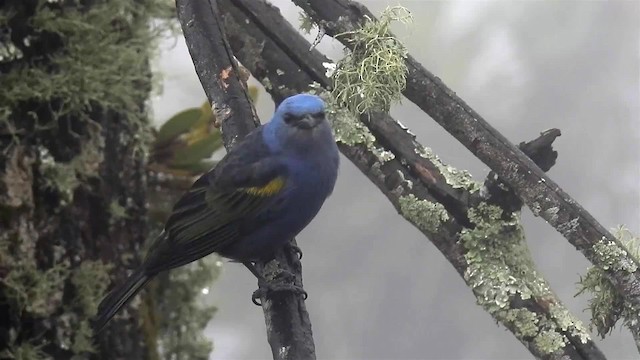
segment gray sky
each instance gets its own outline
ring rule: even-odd
[[[555,144],[560,159],[549,175],[608,229],[622,223],[637,233],[640,229],[640,112],[639,29],[640,1],[568,1],[558,2],[482,1],[399,1],[360,1],[378,14],[388,5],[404,4],[414,15],[414,25],[393,28],[412,54],[463,98],[475,110],[514,143],[534,138],[542,131],[554,126],[563,132]],[[390,204],[347,159],[343,159],[336,190],[314,222],[297,239],[304,253],[304,278],[318,359],[531,359],[524,347],[475,303],[475,297],[430,241],[397,214]],[[206,330],[216,346],[211,359],[270,359],[262,310],[251,303],[250,296],[257,286],[254,277],[240,265],[225,263],[222,277],[213,285],[207,297],[220,308]],[[523,212],[527,240],[539,268],[568,307],[587,323],[586,297],[574,297],[579,276],[585,273],[588,263],[566,240],[528,210]],[[162,122],[178,111],[201,104],[205,98],[182,38],[166,39],[156,65],[163,74],[163,94],[152,99],[156,122]],[[407,100],[392,108],[392,115],[410,127],[422,142],[452,166],[470,170],[479,181],[490,171],[461,145]],[[610,359],[634,359],[638,356],[627,330],[617,330],[599,345]],[[298,23],[298,9],[287,0],[273,1],[292,22]],[[342,46],[326,38],[319,49],[336,59],[342,55]],[[258,106],[263,122],[269,118],[274,106],[263,91]]]

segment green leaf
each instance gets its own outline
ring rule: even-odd
[[[171,162],[171,166],[176,167],[180,167],[191,166],[199,162],[204,159],[208,159],[217,150],[222,147],[222,141],[220,132],[217,131],[210,134],[201,140],[194,143],[190,146],[177,150]]]
[[[204,173],[212,169],[217,163],[217,161],[209,160],[201,160],[201,161],[190,164],[184,166],[180,166],[180,170],[181,169],[188,171],[192,174],[195,175],[199,175]]]
[[[159,129],[156,139],[157,143],[164,143],[170,141],[181,134],[188,132],[193,125],[197,123],[201,116],[202,112],[201,108],[191,108],[178,113],[165,122]]]

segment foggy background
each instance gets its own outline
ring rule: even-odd
[[[640,1],[568,1],[556,2],[482,1],[361,1],[376,15],[388,5],[405,5],[414,15],[414,24],[394,27],[394,31],[418,60],[447,84],[476,111],[514,143],[535,138],[541,131],[557,126],[563,133],[554,145],[560,157],[549,175],[608,229],[622,223],[637,233],[640,229],[640,124],[639,26]],[[530,353],[505,329],[498,326],[488,313],[475,304],[475,298],[451,266],[422,234],[397,214],[381,193],[344,157],[336,189],[316,219],[297,238],[304,253],[303,272],[318,359],[531,359]],[[225,262],[223,273],[206,297],[220,308],[205,332],[215,341],[211,359],[271,359],[262,310],[249,300],[258,283],[242,265]],[[579,276],[586,271],[588,263],[563,237],[527,209],[522,213],[529,246],[540,270],[572,312],[588,324],[587,297],[574,297]],[[205,99],[182,37],[165,39],[154,65],[163,75],[163,93],[152,98],[154,122],[161,123],[180,110],[200,105]],[[490,171],[458,142],[407,100],[392,108],[392,115],[412,129],[422,144],[431,147],[447,164],[470,171],[480,181]],[[638,359],[638,353],[626,328],[597,343],[609,359]],[[287,0],[272,0],[289,20],[298,25],[299,10]],[[274,108],[269,96],[262,90],[257,106],[263,122],[268,120]],[[326,37],[318,48],[336,60],[342,55],[342,46]]]

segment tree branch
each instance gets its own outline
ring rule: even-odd
[[[463,190],[454,188],[442,179],[446,177],[430,159],[414,156],[423,148],[400,124],[386,114],[373,114],[366,124],[378,140],[369,143],[359,142],[351,144],[339,143],[341,152],[347,157],[381,190],[399,212],[425,234],[430,239],[464,279],[471,285],[466,276],[470,266],[465,258],[466,250],[458,240],[462,231],[474,229],[466,215],[469,195]],[[222,4],[225,11],[225,24],[234,52],[255,77],[261,80],[276,101],[292,93],[311,91],[310,84],[315,81],[327,88],[330,84],[324,73],[322,62],[329,61],[316,50],[308,51],[310,44],[280,15],[279,10],[263,1],[249,0],[223,0]],[[568,320],[573,325],[567,326],[568,312],[554,294],[550,290],[539,292],[526,299],[518,293],[509,294],[504,311],[488,311],[506,327],[539,359],[605,359],[585,332],[571,328],[579,325],[578,321]],[[450,203],[454,205],[444,205],[449,215],[451,210],[464,210],[464,216],[451,216],[434,226],[423,223],[421,217],[412,217],[403,204],[412,197],[422,204]],[[548,333],[557,333],[564,344],[553,352],[546,352],[540,345],[540,340]],[[532,154],[550,152],[549,135],[544,135],[530,145]],[[530,323],[533,329],[525,330],[522,322],[511,319],[507,316],[525,315],[537,320]],[[376,154],[376,149],[391,150],[396,158],[383,160]],[[537,277],[536,282],[524,280],[524,287],[547,286],[543,279]],[[443,194],[451,195],[446,202],[436,198]],[[482,295],[473,290],[477,297]]]
[[[526,143],[520,143],[519,148],[537,164],[542,170],[546,172],[554,165],[558,155],[556,151],[552,148],[553,141],[562,134],[559,129],[551,129],[542,133],[541,136],[534,140]],[[520,211],[523,205],[522,201],[509,185],[504,182],[495,172],[491,171],[487,177],[484,184],[487,189],[488,195],[488,202],[499,206],[506,212],[511,212]]]
[[[438,78],[425,69],[419,62],[409,55],[405,61],[408,68],[407,86],[404,95],[429,115],[497,174],[514,190],[535,215],[543,218],[558,231],[588,259],[595,265],[603,269],[620,294],[634,306],[640,306],[640,265],[624,249],[621,243],[572,198],[554,182],[531,160],[473,110]],[[351,32],[357,29],[368,19],[375,19],[372,13],[361,4],[348,0],[292,0],[329,34],[349,48],[353,47],[353,37]],[[603,249],[614,250],[619,258],[613,263]]]
[[[176,0],[177,12],[196,71],[218,121],[220,122],[225,146],[230,149],[238,139],[245,136],[258,125],[259,121],[245,87],[238,77],[239,69],[229,45],[226,40],[216,0],[202,1]],[[274,358],[280,360],[293,359],[298,360],[315,359],[315,349],[311,329],[311,325],[304,301],[301,296],[290,292],[265,292],[261,299],[262,307],[264,312],[268,338]],[[278,278],[280,274],[295,274],[292,283],[302,287],[301,265],[297,258],[285,249],[277,250],[275,260],[266,264],[257,262],[256,267],[269,280]]]

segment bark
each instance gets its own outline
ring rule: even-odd
[[[0,307],[0,358],[65,359],[97,352],[101,359],[146,358],[149,347],[143,333],[128,319],[137,318],[140,308],[133,305],[105,331],[94,345],[89,323],[109,282],[109,274],[120,281],[127,275],[125,270],[138,264],[137,254],[146,237],[146,201],[143,145],[138,135],[144,125],[144,101],[151,87],[145,48],[135,49],[140,63],[133,66],[140,75],[135,84],[121,81],[129,102],[117,112],[112,105],[103,103],[93,92],[111,93],[110,75],[83,65],[94,60],[69,56],[94,45],[74,43],[67,37],[74,26],[89,28],[85,36],[92,36],[94,24],[81,23],[90,17],[95,2],[88,2],[81,10],[77,2],[47,3],[17,0],[0,2],[0,48],[13,49],[20,55],[0,59],[0,142]],[[142,23],[146,28],[146,19],[134,16],[120,28],[123,43],[131,42],[135,35],[129,30]],[[105,54],[112,57],[114,67],[122,63],[115,42],[114,48],[104,49]],[[78,21],[65,28],[54,28],[68,16]],[[87,104],[75,104],[76,99],[87,97]],[[74,82],[86,76],[92,84]],[[58,67],[67,61],[72,69]],[[120,18],[113,17],[113,27]],[[69,49],[68,42],[78,47]],[[92,87],[84,92],[83,86]]]
[[[259,122],[250,100],[246,87],[240,80],[241,71],[226,40],[218,7],[217,0],[199,1],[177,0],[177,10],[187,44],[198,75],[222,130],[225,146],[230,149],[238,139],[247,135]],[[291,292],[269,292],[263,291],[261,297],[261,304],[264,313],[268,340],[271,347],[274,359],[315,359],[315,351],[310,322],[303,298],[299,295]],[[256,263],[257,270],[268,279],[277,279],[282,274],[293,274],[293,279],[286,279],[291,283],[302,287],[301,264],[295,255],[287,249],[282,249],[276,252],[275,260],[267,263]],[[291,244],[296,245],[293,238]]]

